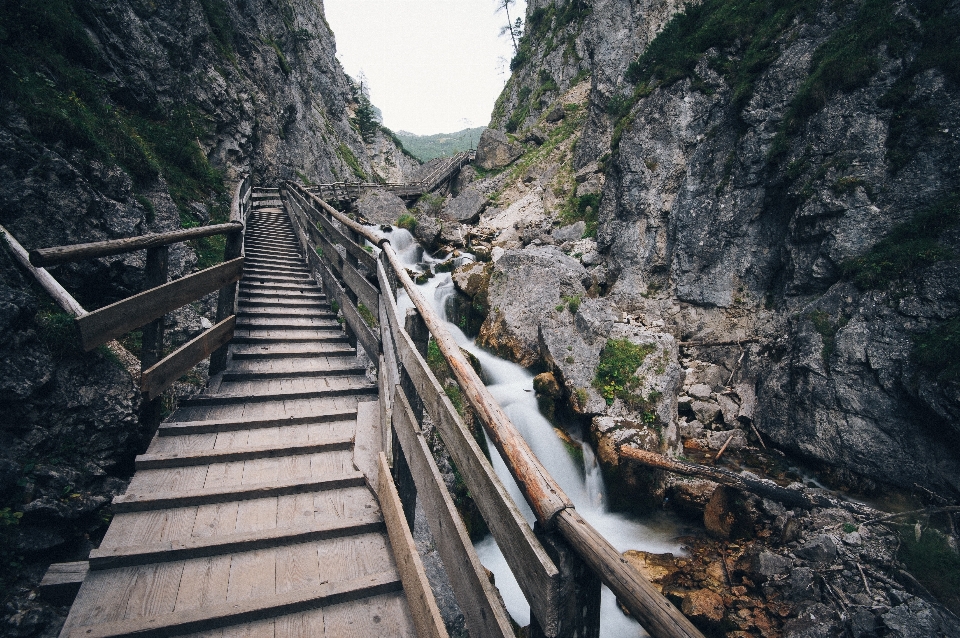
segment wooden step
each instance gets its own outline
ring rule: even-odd
[[[335,349],[318,351],[308,347],[316,344],[276,344],[279,345],[286,345],[301,346],[300,348],[288,350],[259,351],[253,352],[234,351],[232,354],[233,359],[238,360],[277,359],[296,359],[313,358],[318,356],[331,357],[356,357],[356,350],[347,346],[340,349]]]
[[[209,406],[247,404],[308,399],[377,394],[377,386],[366,382],[365,377],[355,376],[364,379],[364,383],[340,388],[333,388],[299,391],[281,392],[252,396],[248,394],[225,394],[205,396],[202,395],[180,400],[180,406],[184,408],[191,407],[205,407]]]
[[[241,283],[246,282],[254,283],[259,282],[264,283],[273,282],[297,284],[302,283],[316,285],[315,281],[312,277],[309,272],[295,273],[297,272],[284,273],[280,273],[273,271],[266,271],[245,267]]]
[[[269,337],[252,335],[235,335],[232,341],[233,344],[244,345],[250,344],[254,345],[261,344],[296,344],[303,345],[329,343],[348,343],[349,339],[344,333],[332,333],[328,336],[298,336],[294,335],[286,338]]]
[[[304,414],[293,417],[279,418],[249,419],[218,419],[191,421],[175,421],[165,422],[160,425],[158,431],[158,436],[176,436],[200,434],[208,434],[280,427],[292,425],[331,423],[356,419],[356,408],[351,409],[326,410],[322,413]]]
[[[89,568],[93,570],[110,569],[201,558],[295,545],[323,540],[380,532],[384,530],[383,518],[376,509],[371,508],[360,515],[345,520],[321,521],[312,521],[309,526],[290,528],[280,528],[237,534],[191,538],[150,545],[126,546],[91,550],[89,558]]]
[[[145,511],[223,503],[339,489],[364,485],[365,481],[362,473],[354,471],[341,476],[318,479],[307,479],[299,478],[292,480],[268,482],[224,488],[138,494],[126,494],[113,498],[113,511],[117,513]]]
[[[255,281],[241,280],[240,285],[240,290],[259,291],[267,290],[278,291],[305,291],[323,293],[322,289],[319,285],[312,283],[285,283],[277,282],[269,284],[263,284]]]
[[[328,306],[325,301],[305,300],[267,301],[266,300],[252,299],[241,296],[238,303],[243,307],[248,308],[260,308],[315,309],[318,311],[326,310]]]
[[[303,310],[298,310],[284,311],[268,309],[243,309],[237,312],[238,319],[248,319],[252,321],[259,319],[274,318],[309,318],[321,320],[336,320],[337,315],[331,311],[327,310],[322,310],[318,312]]]
[[[350,449],[353,443],[353,437],[341,436],[331,436],[326,440],[283,447],[269,446],[251,446],[231,448],[223,450],[212,450],[181,453],[143,454],[136,457],[135,466],[137,470],[193,466],[215,463],[220,463],[286,456],[297,456],[330,451]]]
[[[79,626],[72,628],[68,638],[106,638],[118,636],[134,636],[145,638],[190,634],[209,631],[310,610],[327,606],[399,591],[402,585],[396,570],[369,575],[349,580],[324,583],[314,588],[280,595],[260,596],[250,600],[211,605],[164,615],[117,621],[89,626]]]
[[[313,299],[326,299],[326,296],[318,290],[314,291],[299,289],[256,289],[248,287],[242,287],[240,294],[246,297],[290,298]]]
[[[239,370],[224,372],[222,382],[232,382],[252,380],[294,378],[308,378],[355,374],[359,375],[365,373],[366,369],[358,365],[340,367],[318,368],[308,368],[291,371],[278,370],[273,371],[248,372]]]

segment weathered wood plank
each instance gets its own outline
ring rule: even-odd
[[[330,241],[341,244],[348,253],[357,258],[357,260],[372,272],[376,269],[376,258],[350,239],[338,228],[333,223],[328,216],[318,211],[309,204],[306,210],[311,218],[315,221],[320,223],[324,230],[329,235]],[[355,230],[354,229],[348,225],[351,230]]]
[[[72,638],[93,638],[126,637],[148,638],[186,634],[253,622],[381,594],[397,591],[401,584],[396,572],[383,572],[351,580],[322,584],[315,588],[281,595],[263,596],[255,599],[208,606],[157,616],[105,623],[97,625],[73,627],[68,635]]]
[[[175,243],[242,230],[244,226],[238,222],[198,227],[121,239],[31,250],[30,261],[34,266],[42,267],[119,254],[150,248],[169,245]]]
[[[243,258],[241,257],[138,294],[77,318],[76,322],[80,330],[83,347],[86,351],[122,335],[228,284],[240,280],[243,268]]]
[[[222,450],[159,454],[144,454],[136,457],[136,469],[152,469],[228,462],[285,456],[312,454],[327,451],[350,449],[353,445],[353,437],[341,435],[331,436],[328,440],[299,444],[287,444],[283,446],[256,446],[234,447]]]
[[[80,562],[59,563],[51,564],[44,575],[38,587],[40,594],[46,599],[61,605],[70,604],[75,598],[83,581],[90,570],[90,565],[88,561],[78,561]]]
[[[444,638],[448,635],[430,586],[424,568],[405,518],[399,496],[390,474],[385,455],[381,451],[377,457],[378,476],[377,491],[385,522],[415,627],[420,638]]]
[[[350,289],[358,297],[358,302],[364,304],[375,318],[378,305],[379,291],[351,265],[344,263],[342,269],[343,280]]]
[[[323,423],[350,420],[356,418],[356,408],[337,408],[315,413],[311,413],[285,417],[279,416],[275,418],[219,419],[188,421],[168,421],[162,424],[158,432],[158,436],[179,436],[189,434],[199,434],[229,432],[311,423]]]
[[[400,358],[427,412],[433,419],[457,469],[463,477],[478,508],[502,551],[543,630],[548,635],[555,635],[558,619],[560,573],[533,532],[437,380],[405,331],[401,331],[396,313],[387,310],[391,333],[395,338]],[[390,306],[390,301],[385,298],[385,305]]]
[[[14,256],[24,267],[30,271],[38,282],[51,297],[67,312],[76,317],[86,315],[87,311],[61,286],[49,272],[42,268],[35,267],[30,261],[26,251],[12,235],[4,227],[0,225],[0,236],[5,240]]]
[[[143,372],[141,378],[141,390],[147,400],[153,400],[177,381],[177,379],[201,361],[211,355],[232,338],[236,322],[236,316],[232,315],[187,343]]]
[[[271,482],[218,489],[186,490],[177,492],[157,492],[142,494],[125,494],[114,498],[113,508],[116,513],[222,503],[230,501],[250,500],[294,494],[351,487],[364,484],[364,478],[361,472],[350,472],[338,477],[305,481],[300,480]]]
[[[379,336],[375,334],[361,317],[354,304],[347,296],[345,291],[325,265],[319,270],[324,283],[324,289],[328,296],[336,301],[343,311],[344,318],[371,360],[375,362],[379,362],[380,342]]]
[[[344,520],[330,519],[322,521],[312,521],[309,526],[277,528],[252,532],[196,537],[148,545],[129,545],[91,550],[89,558],[89,569],[100,570],[154,563],[193,559],[306,543],[321,540],[383,531],[383,521],[379,513],[371,509]]]
[[[402,390],[397,385],[394,402],[394,428],[416,484],[418,499],[422,502],[427,521],[459,604],[464,614],[471,635],[489,637],[499,636],[509,638],[514,635],[506,612],[493,585],[489,582],[462,521],[450,497],[430,451],[420,432],[414,415]]]

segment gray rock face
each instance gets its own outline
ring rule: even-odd
[[[506,167],[522,154],[522,148],[510,142],[506,135],[495,129],[488,128],[482,133],[477,147],[476,164],[487,171]]]
[[[541,320],[567,298],[582,297],[587,293],[582,282],[589,277],[582,265],[551,246],[508,251],[495,262],[488,291],[488,299],[491,312],[481,329],[479,343],[504,354],[527,368],[540,360],[538,333]]]
[[[478,221],[488,202],[487,196],[476,187],[471,185],[466,188],[461,194],[446,201],[441,213],[441,218],[451,221],[472,224]]]
[[[583,237],[587,225],[582,220],[575,223],[555,230],[552,233],[555,240],[560,243],[568,241],[576,241]]]
[[[358,213],[371,222],[377,224],[396,224],[400,216],[408,212],[404,201],[392,192],[379,189],[367,190],[357,202]]]

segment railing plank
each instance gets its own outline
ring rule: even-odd
[[[406,524],[398,493],[391,477],[385,456],[381,451],[377,456],[379,476],[377,493],[403,585],[409,605],[412,619],[419,637],[426,638],[444,638],[448,635],[432,592],[410,530]]]
[[[144,235],[136,237],[74,245],[45,248],[30,251],[30,262],[35,266],[49,266],[93,258],[120,254],[148,248],[152,248],[190,240],[242,230],[244,226],[238,222],[205,226],[162,233]]]
[[[326,215],[321,214],[308,205],[306,209],[310,217],[322,225],[325,233],[328,232],[333,241],[340,244],[362,264],[372,272],[376,270],[376,259],[371,254],[366,252],[362,247],[350,239],[328,219]]]
[[[359,302],[364,304],[369,311],[376,317],[377,309],[379,305],[379,291],[350,264],[344,263],[341,270],[343,280],[353,293],[357,295]],[[371,272],[376,273],[375,269]]]
[[[546,635],[554,636],[558,625],[558,610],[560,573],[538,540],[452,404],[437,380],[405,331],[401,331],[395,305],[383,295],[385,310],[401,361],[428,413],[432,418],[455,465],[467,484],[470,493],[495,539]]]
[[[420,432],[411,408],[401,389],[397,386],[394,400],[393,423],[405,457],[410,467],[430,530],[459,604],[463,612],[471,635],[476,636],[510,638],[514,636],[507,614],[494,587],[488,579],[470,540],[464,525],[450,497],[430,451]]]
[[[356,307],[348,297],[340,284],[321,260],[322,265],[320,271],[324,286],[324,292],[330,297],[337,301],[343,311],[344,318],[356,336],[358,341],[374,364],[379,364],[380,339],[371,329],[361,317]]]
[[[141,389],[147,400],[153,400],[169,387],[183,374],[229,341],[233,336],[237,316],[231,315],[143,372],[141,379]]]
[[[76,322],[80,330],[83,349],[88,351],[139,327],[208,293],[219,289],[240,279],[243,267],[243,257],[241,257],[138,294],[77,318]]]

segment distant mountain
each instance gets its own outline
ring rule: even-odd
[[[396,135],[402,142],[405,149],[420,160],[426,162],[438,157],[451,156],[461,151],[476,148],[480,136],[485,127],[479,127],[466,129],[452,133],[444,133],[424,136],[397,130]]]

